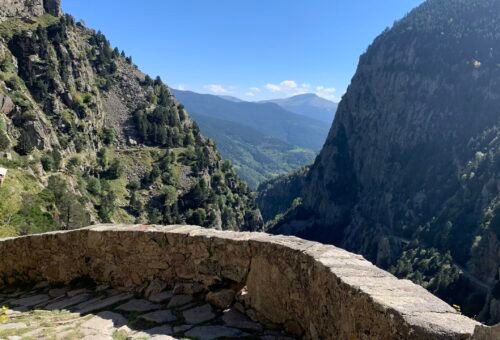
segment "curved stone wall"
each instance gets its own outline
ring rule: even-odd
[[[238,292],[238,299],[245,309],[257,319],[280,324],[292,332],[311,339],[469,339],[477,327],[482,339],[495,338],[495,328],[482,327],[477,322],[459,314],[451,307],[422,288],[406,280],[400,280],[373,265],[361,257],[338,248],[292,237],[274,236],[262,233],[225,232],[189,226],[100,225],[78,230],[0,240],[0,287],[28,282],[48,281],[54,283],[68,283],[77,278],[87,277],[99,283],[106,283],[118,288],[131,289],[143,287],[153,280],[161,280],[170,285],[181,282],[196,282],[208,287],[229,286]]]

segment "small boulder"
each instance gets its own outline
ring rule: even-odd
[[[300,337],[304,332],[303,328],[302,327],[297,321],[293,320],[289,320],[285,322],[284,327],[287,333],[291,334],[292,335]]]
[[[184,318],[186,322],[193,325],[203,323],[216,317],[216,315],[214,314],[210,305],[206,304],[207,305],[200,306],[184,311],[183,314]]]
[[[206,296],[206,301],[216,307],[220,309],[225,309],[231,306],[235,298],[235,292],[232,290],[228,289],[224,289],[216,292],[209,292]]]
[[[161,292],[167,287],[166,283],[158,279],[154,279],[148,286],[145,290],[144,293],[145,297],[149,298],[151,295],[155,295],[160,293]]]
[[[173,294],[171,291],[163,291],[163,292],[151,294],[148,298],[150,301],[158,303],[162,303],[172,298]]]
[[[160,306],[149,301],[140,299],[133,299],[117,307],[118,310],[120,310],[128,312],[146,312],[148,311],[160,309]]]
[[[141,315],[139,318],[142,319],[160,324],[165,323],[172,322],[176,320],[176,318],[172,311],[168,310],[158,310],[160,311],[156,311]]]
[[[198,283],[179,283],[174,286],[174,291],[173,289],[174,294],[183,294],[192,295],[203,292],[206,290],[204,286]]]
[[[10,97],[6,96],[0,95],[0,112],[1,112],[7,115],[14,111],[15,107],[15,105]]]
[[[193,301],[193,300],[192,296],[188,295],[176,295],[172,297],[167,306],[167,308],[173,308],[183,306]]]

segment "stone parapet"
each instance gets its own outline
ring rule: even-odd
[[[192,226],[98,225],[83,229],[0,240],[0,287],[32,282],[68,283],[82,276],[121,289],[133,289],[146,286],[153,281],[162,281],[171,286],[180,282],[194,282],[206,287],[229,286],[233,288],[241,305],[255,317],[278,324],[309,339],[470,339],[478,326],[481,339],[495,338],[495,328],[486,327],[458,313],[450,306],[421,287],[406,280],[400,280],[370,263],[360,256],[332,246],[286,236],[273,236],[262,233],[247,233],[219,231]]]

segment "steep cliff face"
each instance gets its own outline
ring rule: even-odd
[[[77,227],[101,221],[152,223],[190,223],[222,229],[258,229],[261,224],[260,213],[255,209],[252,195],[235,174],[230,164],[221,159],[213,142],[202,137],[197,126],[159,77],[154,80],[137,69],[131,58],[111,47],[103,34],[87,28],[68,15],[62,16],[58,0],[24,1],[0,0],[0,8],[5,9],[0,27],[0,149],[1,154],[0,165],[8,169],[7,179],[0,189],[0,236]]]
[[[491,321],[500,321],[496,299],[500,297],[499,271],[500,257],[500,49],[500,0],[429,0],[377,38],[360,60],[358,69],[340,105],[326,144],[307,176],[302,192],[303,204],[287,214],[273,230],[335,243],[362,254],[399,275],[410,278],[450,301],[461,305],[466,313]],[[482,308],[487,295],[491,301]]]

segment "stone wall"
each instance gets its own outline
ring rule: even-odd
[[[209,289],[222,286],[230,287],[236,291],[240,305],[257,320],[283,325],[288,331],[312,339],[469,339],[476,326],[481,329],[481,339],[495,338],[497,329],[480,326],[477,322],[459,314],[451,307],[419,286],[405,280],[400,280],[373,265],[361,257],[338,248],[292,237],[272,236],[262,233],[223,232],[191,226],[153,226],[101,225],[73,231],[52,233],[0,240],[0,287],[28,282],[49,281],[55,283],[68,283],[77,278],[85,277],[123,289],[134,289],[147,286],[151,282],[160,280],[170,285],[181,282],[197,282]]]

